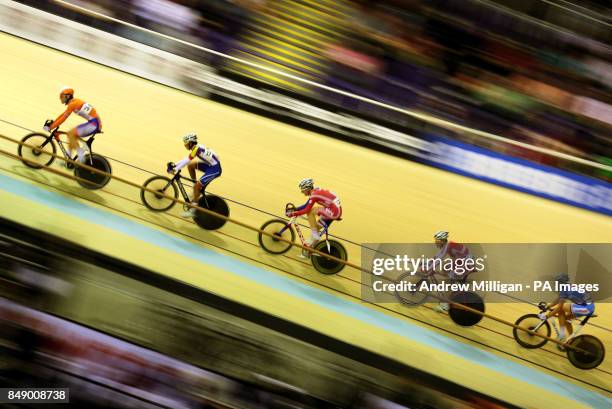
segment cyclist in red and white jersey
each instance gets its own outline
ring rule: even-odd
[[[441,259],[450,258],[454,260],[461,259],[469,259],[473,258],[471,253],[467,246],[448,240],[449,232],[447,231],[437,231],[434,235],[435,243],[439,250],[435,257],[437,259]],[[451,280],[464,281],[470,273],[474,271],[474,268],[469,268],[465,267],[466,272],[460,273],[451,270],[448,275]],[[444,312],[449,310],[449,304],[445,302],[440,302],[439,305],[434,308],[435,311],[440,312]]]
[[[306,244],[311,247],[320,240],[320,235],[319,231],[321,228],[328,229],[331,224],[334,220],[340,220],[342,213],[342,207],[339,199],[335,194],[328,190],[314,187],[313,179],[305,179],[300,182],[299,187],[302,193],[308,197],[308,201],[303,205],[287,213],[288,218],[307,214],[312,233],[310,240]],[[316,220],[316,216],[320,216],[319,221]]]
[[[460,259],[473,258],[468,247],[463,244],[458,243],[448,240],[449,232],[445,231],[438,231],[434,236],[436,246],[440,249],[436,255],[435,258],[443,259],[449,257],[453,259]]]

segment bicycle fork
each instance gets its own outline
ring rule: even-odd
[[[572,339],[578,336],[591,317],[591,315],[587,315],[582,319],[576,327],[572,334],[568,336],[565,340],[565,343],[569,342]]]
[[[58,139],[57,141],[60,148],[65,158],[72,159],[68,153],[65,147],[64,148],[64,143],[60,140]]]
[[[564,343],[568,343],[572,339],[579,335],[582,330],[590,317],[587,316],[578,324],[572,334],[568,334],[566,338],[562,340],[560,338],[560,324],[558,329],[556,322],[559,320],[552,320],[551,323],[558,339]],[[544,321],[535,328],[534,331],[537,331]]]

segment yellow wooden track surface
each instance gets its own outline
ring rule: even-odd
[[[258,226],[272,217],[268,213],[280,215],[287,201],[302,203],[296,184],[302,177],[313,177],[319,185],[333,189],[342,199],[345,220],[333,226],[332,233],[356,243],[391,242],[429,242],[434,231],[441,228],[451,231],[453,239],[460,242],[520,243],[549,242],[612,242],[612,218],[495,186],[386,155],[219,104],[4,34],[0,34],[0,134],[19,139],[31,130],[41,130],[44,119],[58,116],[62,109],[57,93],[62,85],[74,86],[77,95],[95,106],[102,118],[104,134],[96,138],[95,150],[111,159],[114,174],[141,184],[153,173],[163,174],[167,161],[182,159],[186,154],[180,136],[191,131],[197,132],[202,142],[217,151],[223,163],[223,177],[211,184],[209,191],[230,198],[231,217]],[[193,270],[195,262],[91,223],[70,218],[70,208],[60,213],[0,190],[0,213],[33,226],[47,228],[87,245],[229,297],[233,297],[343,339],[383,353],[523,407],[554,407],[563,402],[578,408],[578,403],[481,367],[475,361],[473,367],[454,356],[440,353],[353,319],[347,319],[273,290],[215,268],[205,280]],[[229,223],[216,233],[203,231],[190,221],[179,218],[180,205],[166,214],[152,213],[141,205],[138,189],[113,181],[102,191],[85,191],[74,182],[46,172],[33,170],[2,156],[0,172],[49,189],[157,229],[325,291],[343,299],[360,302],[360,272],[350,268],[331,278],[317,274],[310,264],[298,259],[296,248],[284,256],[267,255],[257,246],[256,233]],[[486,319],[471,329],[457,327],[447,317],[431,311],[430,305],[411,309],[398,305],[388,304],[367,307],[440,333],[455,341],[466,343],[609,397],[612,384],[612,360],[608,358],[593,371],[576,370],[551,344],[540,350],[526,350],[515,344],[509,327]],[[609,304],[600,304],[594,325],[584,331],[601,339],[607,347],[611,347],[612,309]],[[534,308],[524,304],[487,304],[487,312],[511,321]],[[360,264],[360,246],[345,242],[351,261]],[[16,153],[16,145],[0,139],[0,149]],[[70,118],[66,126],[78,124],[80,119]]]

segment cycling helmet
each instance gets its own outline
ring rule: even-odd
[[[184,145],[185,144],[190,143],[198,143],[197,136],[195,133],[190,133],[182,137]]]
[[[434,234],[434,238],[437,240],[447,240],[448,238],[449,232],[445,231],[438,231]]]
[[[311,190],[314,188],[314,184],[313,179],[309,178],[305,179],[303,179],[299,184],[300,191]]]
[[[570,282],[569,275],[566,273],[559,273],[555,275],[554,279],[556,282],[563,283],[568,283]]]
[[[67,104],[74,96],[74,89],[69,87],[63,87],[60,91],[60,101],[62,101],[62,103]],[[62,98],[64,95],[68,95],[70,97],[64,102]]]

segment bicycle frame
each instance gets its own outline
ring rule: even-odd
[[[182,182],[182,177],[179,170],[174,176],[168,184],[164,189],[165,190],[170,184],[175,183],[176,183],[183,198],[185,202],[189,202],[189,197],[187,192]]]
[[[69,155],[64,145],[65,143],[59,137],[59,135],[67,135],[67,132],[59,131],[59,127],[53,130],[45,141],[40,147],[42,148],[48,144],[53,139],[55,139],[65,159],[69,159],[75,161],[78,159],[78,155],[75,155],[72,159]],[[94,140],[96,132],[95,132],[86,140],[79,137],[79,140],[83,141],[87,147],[89,153],[90,165],[92,165],[92,154],[93,154],[91,146]]]
[[[437,286],[439,282],[436,276],[436,272],[432,270],[431,271],[423,272],[421,274],[421,279],[423,279],[427,280]],[[437,293],[440,300],[445,300],[448,298],[440,291],[436,290]]]
[[[576,330],[572,332],[572,334],[565,339],[564,342],[567,343],[572,339],[579,335],[580,333],[591,317],[591,315],[586,315],[580,322],[577,326]],[[552,320],[550,319],[554,317],[549,317],[545,320],[541,320],[539,324],[532,331],[537,331],[546,321],[550,320],[550,324],[551,323],[557,337],[559,337],[560,331],[560,324],[558,328],[557,324],[558,320],[558,316],[555,316],[556,320]],[[545,311],[541,307],[540,310]]]
[[[293,226],[296,230],[298,234],[299,239],[303,246],[305,246],[305,240],[304,238],[300,227],[296,220],[297,220],[297,216],[290,218],[290,219],[286,224],[278,233],[281,237],[285,231]]]
[[[289,220],[285,226],[280,230],[279,235],[281,235],[289,228],[293,226],[297,232],[301,243],[304,247],[308,247],[304,238],[303,234],[301,230],[301,226],[297,222],[297,216],[294,216]],[[328,252],[331,252],[331,247],[329,243],[328,236],[328,232],[327,227],[323,227],[323,233],[325,236],[325,240]],[[314,247],[314,242],[313,245]]]
[[[436,271],[432,269],[426,271],[422,271],[422,270],[414,274],[416,275],[418,274],[421,280],[427,280],[431,284],[435,284],[436,288],[440,281],[438,280],[437,275],[443,276],[443,274]],[[438,300],[447,300],[448,298],[447,293],[439,290],[435,290],[438,296]],[[467,273],[464,277],[462,276],[461,282],[464,282],[471,273]],[[454,280],[454,279],[445,275],[444,279]],[[428,293],[432,293],[432,291],[428,291]]]
[[[181,171],[178,171],[163,189],[165,191],[171,183],[176,183],[184,201],[188,203],[190,202],[189,196],[182,181],[183,179],[188,180],[194,183],[197,182],[192,179],[185,177],[181,175]],[[206,197],[205,187],[202,187],[201,192],[206,201]],[[190,207],[187,205],[183,205],[184,210]],[[208,206],[208,201],[205,202]]]

